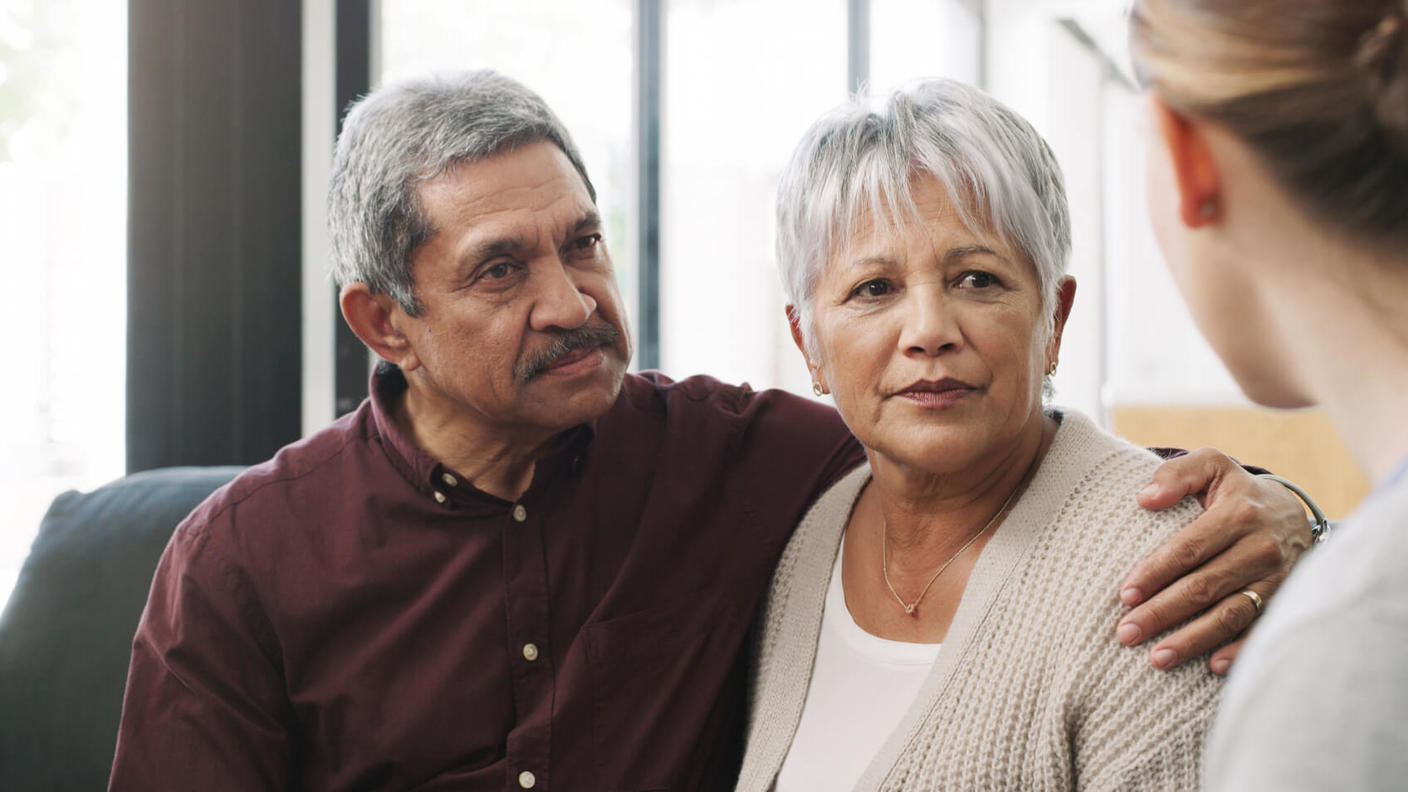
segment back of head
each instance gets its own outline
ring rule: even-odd
[[[1370,241],[1398,241],[1408,237],[1408,0],[1136,0],[1131,21],[1131,46],[1141,80],[1177,111],[1216,122],[1249,144],[1282,187],[1311,217]]]
[[[351,105],[336,145],[329,196],[329,215],[334,273],[337,283],[366,282],[373,292],[391,295],[411,316],[419,313],[410,266],[411,253],[430,236],[432,228],[419,200],[419,185],[462,163],[474,162],[538,142],[552,142],[566,154],[582,178],[593,201],[597,197],[582,160],[565,128],[540,96],[515,81],[490,71],[475,71],[402,81],[381,87]]]

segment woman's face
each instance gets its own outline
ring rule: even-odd
[[[939,473],[966,469],[975,463],[1010,453],[1028,432],[1041,432],[1041,380],[1059,351],[1060,332],[1074,292],[1073,280],[1063,286],[1054,335],[1046,336],[1039,282],[1034,268],[1001,239],[968,230],[950,205],[946,189],[932,176],[920,176],[910,186],[922,220],[876,226],[871,217],[860,217],[852,237],[839,247],[820,278],[812,307],[818,359],[809,361],[855,435],[871,452],[903,465]]]

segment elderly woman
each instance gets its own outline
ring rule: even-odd
[[[1192,500],[1160,513],[1141,510],[1134,499],[1159,462],[1152,454],[1108,435],[1082,414],[1043,407],[1044,379],[1056,370],[1076,284],[1065,274],[1070,224],[1059,170],[1044,142],[1022,118],[973,87],[936,80],[894,95],[879,113],[852,104],[822,119],[806,134],[784,175],[779,196],[779,254],[794,336],[820,393],[831,393],[843,418],[866,449],[869,462],[820,497],[782,555],[765,608],[741,790],[916,789],[1189,789],[1196,786],[1201,743],[1220,690],[1219,680],[1201,663],[1162,673],[1111,634],[1122,607],[1114,595],[1128,567],[1198,515]]]
[[[1205,781],[1212,790],[1388,790],[1408,787],[1408,539],[1408,233],[1408,4],[1401,0],[1141,0],[1135,3],[1131,31],[1136,65],[1151,95],[1150,206],[1160,245],[1200,327],[1250,399],[1272,407],[1321,405],[1375,485],[1373,493],[1299,572],[1254,633],[1231,681],[1211,739]]]

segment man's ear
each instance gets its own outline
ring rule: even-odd
[[[1151,94],[1149,98],[1153,120],[1157,130],[1163,155],[1169,157],[1178,192],[1180,216],[1185,225],[1191,228],[1199,228],[1220,219],[1222,211],[1220,189],[1220,175],[1201,122],[1189,118],[1168,106],[1157,95]]]
[[[408,372],[418,367],[419,361],[413,346],[397,327],[408,318],[400,305],[389,295],[372,292],[367,284],[362,282],[352,282],[343,287],[339,295],[339,303],[343,317],[351,329],[375,354]]]
[[[812,376],[814,386],[819,386],[824,391],[829,392],[829,388],[826,383],[818,362],[814,361],[809,353],[801,325],[800,314],[795,305],[790,304],[784,307],[791,335],[795,345],[801,353]]]
[[[1075,277],[1067,275],[1063,277],[1058,285],[1058,293],[1053,318],[1053,332],[1048,344],[1048,360],[1053,363],[1058,361],[1064,328],[1069,318],[1073,305],[1077,289]]]

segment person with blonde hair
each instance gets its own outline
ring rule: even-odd
[[[1408,4],[1401,0],[1138,0],[1132,14],[1131,41],[1137,70],[1149,91],[1154,133],[1150,149],[1150,210],[1169,267],[1202,330],[1248,396],[1262,405],[1287,408],[1321,405],[1376,485],[1373,492],[1329,542],[1294,573],[1251,637],[1234,670],[1209,742],[1204,781],[1214,790],[1401,789],[1408,781],[1408,580],[1408,426],[1403,414],[1408,402]]]

